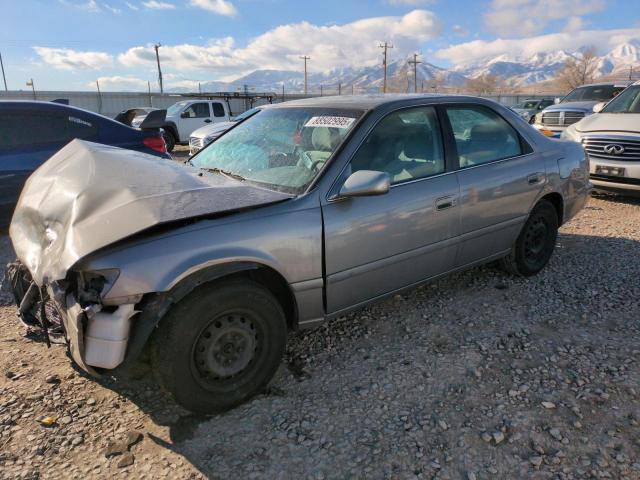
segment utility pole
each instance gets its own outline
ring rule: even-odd
[[[380,44],[379,47],[384,49],[383,60],[384,77],[383,84],[383,93],[386,93],[387,89],[387,52],[389,48],[394,48],[393,45],[389,45],[385,40],[384,44]]]
[[[302,56],[299,58],[304,60],[304,93],[306,96],[308,91],[307,74],[307,61],[310,60],[310,57],[305,55],[306,56]]]
[[[147,81],[148,87],[148,93],[149,107],[153,107],[152,101],[151,90],[150,83],[151,82]]]
[[[32,88],[33,95],[33,99],[36,100],[36,96],[34,84],[33,80],[31,77],[30,81],[26,82],[26,86],[31,86]]]
[[[415,52],[413,55],[413,60],[410,60],[408,63],[413,65],[414,75],[414,93],[418,93],[417,84],[417,64],[422,63],[422,62],[417,60],[418,55]]]
[[[283,81],[282,86],[282,100],[284,103],[285,99],[285,85]]]
[[[341,93],[341,82],[339,82],[338,85],[338,94],[340,97]]]
[[[162,47],[161,46],[160,42],[154,45],[154,47],[156,56],[158,73],[158,78],[160,90],[161,95],[163,92],[163,82],[161,69],[159,55],[159,47]]]
[[[4,83],[5,91],[8,91],[7,83],[5,73],[2,58],[1,52],[0,54],[0,65],[2,72],[3,79]]]
[[[96,80],[96,83],[98,95],[98,113],[102,113],[102,99],[101,92],[99,84],[99,80]]]

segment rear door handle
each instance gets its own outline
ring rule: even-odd
[[[541,182],[540,175],[538,174],[532,174],[528,176],[527,179],[529,185],[533,185]]]
[[[436,200],[435,202],[436,210],[440,211],[443,210],[454,207],[457,205],[457,197],[455,196],[448,196],[446,197],[442,197]]]
[[[204,119],[204,123],[211,123],[211,120],[210,119],[206,119],[205,121]]]

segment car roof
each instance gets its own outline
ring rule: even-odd
[[[33,100],[29,101],[25,100],[0,100],[0,108],[4,107],[13,108],[19,108],[50,111],[75,111],[75,112],[108,118],[100,114],[88,110],[73,106],[49,101],[43,101]]]
[[[625,87],[630,85],[633,83],[630,81],[612,81],[610,82],[602,82],[586,84],[580,86],[575,88],[591,87],[594,86],[604,86]]]
[[[478,97],[455,95],[426,94],[370,94],[366,95],[355,95],[333,96],[314,97],[273,104],[272,108],[308,107],[363,110],[372,110],[383,105],[396,104],[413,103],[410,101],[416,101],[428,99],[435,100],[447,99],[456,100],[467,100],[473,102],[477,102],[482,99]]]

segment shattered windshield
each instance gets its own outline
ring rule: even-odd
[[[610,101],[602,111],[604,113],[640,113],[640,85],[629,87],[614,99]]]
[[[259,184],[264,187],[295,194],[302,193],[318,174],[340,145],[361,115],[362,111],[324,108],[301,108],[273,108],[260,111],[237,126],[194,156],[190,162],[196,167]]]

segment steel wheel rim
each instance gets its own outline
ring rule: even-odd
[[[194,343],[192,355],[192,370],[197,381],[205,388],[214,388],[234,380],[248,370],[254,363],[262,346],[261,337],[255,317],[248,312],[234,311],[217,316],[202,330]]]
[[[537,217],[529,224],[525,232],[524,243],[524,254],[525,258],[528,262],[536,264],[543,260],[547,250],[548,244],[549,229],[545,220],[541,217]]]

